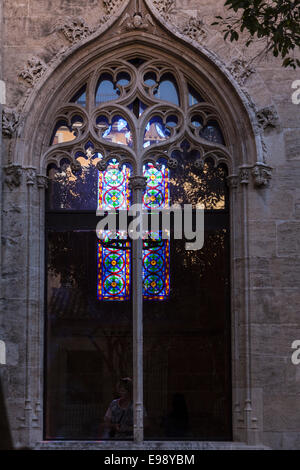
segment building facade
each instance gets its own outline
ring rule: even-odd
[[[2,3],[1,42],[2,155],[1,232],[1,388],[14,448],[168,448],[172,449],[243,448],[300,449],[300,408],[298,403],[300,372],[296,353],[300,338],[300,270],[299,247],[300,219],[300,170],[299,71],[284,69],[279,59],[258,56],[264,45],[259,42],[246,49],[244,40],[236,44],[224,42],[221,28],[211,25],[216,14],[224,14],[223,2],[205,2],[201,0],[69,0],[7,0]],[[205,202],[207,230],[202,256],[189,257],[172,241],[157,245],[133,243],[131,264],[122,279],[120,273],[131,256],[124,244],[117,247],[100,245],[91,256],[88,238],[95,220],[89,218],[89,210],[105,208],[105,197],[122,199],[125,193],[110,192],[115,180],[128,172],[134,202],[163,200],[166,207],[171,202]],[[133,429],[129,440],[106,435],[98,429],[114,392],[115,382],[124,375],[133,377]],[[116,277],[106,286],[105,261],[114,249],[113,263],[119,263],[118,280],[124,288],[118,299]],[[79,175],[89,165],[96,171],[95,208],[85,179],[78,188]],[[143,256],[165,268],[150,283]],[[69,173],[66,196],[58,195],[56,175],[65,177]],[[171,186],[149,186],[158,169]],[[78,191],[79,204],[65,202]],[[193,178],[185,161],[191,161]],[[182,179],[176,173],[183,163]],[[96,416],[94,428],[88,424]]]

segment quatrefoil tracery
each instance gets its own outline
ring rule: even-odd
[[[47,161],[59,163],[60,158],[68,156],[72,163],[74,171],[79,168],[76,156],[86,154],[88,143],[101,162],[98,167],[104,168],[113,155],[120,162],[129,162],[135,174],[140,174],[146,160],[156,162],[163,156],[169,161],[169,166],[175,168],[177,162],[173,155],[175,150],[179,151],[182,141],[188,141],[191,149],[196,148],[200,155],[196,164],[200,169],[207,154],[213,155],[215,162],[224,161],[230,166],[231,158],[226,148],[222,131],[223,123],[215,106],[199,99],[201,94],[195,89],[193,95],[189,94],[192,87],[181,71],[176,70],[170,65],[156,59],[145,62],[137,68],[131,63],[124,60],[105,64],[86,80],[86,86],[80,86],[86,92],[86,103],[70,102],[61,107],[56,114],[54,131],[61,123],[66,141],[54,142],[52,133],[52,145],[46,154]],[[113,95],[105,95],[104,91],[114,91]],[[166,92],[169,88],[170,102]],[[102,95],[98,91],[102,87]]]

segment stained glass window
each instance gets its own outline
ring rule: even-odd
[[[131,269],[130,242],[124,233],[117,232],[118,239],[113,239],[107,230],[98,242],[98,299],[116,301],[129,300],[130,296],[131,281],[130,276]],[[152,235],[143,241],[143,280],[144,298],[148,300],[163,300],[167,298],[169,293],[169,241],[161,239],[159,234]],[[129,210],[130,198],[129,184],[130,170],[126,165],[121,165],[113,158],[104,172],[99,172],[98,207],[105,210]],[[144,175],[147,179],[147,185],[144,196],[144,207],[145,211],[169,206],[169,187],[168,170],[165,164],[155,165],[150,162],[143,166]]]
[[[117,241],[112,239],[112,235],[107,230],[102,236],[103,239],[98,241],[98,299],[119,301],[128,300],[130,293],[130,272],[131,268],[130,249],[130,242],[126,240]],[[129,179],[131,172],[129,167],[125,165],[120,166],[116,159],[112,159],[105,172],[99,172],[98,179],[98,208],[106,210],[128,210],[130,201]],[[115,235],[121,239],[124,235],[119,232]]]
[[[165,300],[169,295],[170,287],[169,244],[169,240],[162,240],[158,234],[154,239],[145,240],[143,244],[143,294],[145,300]]]
[[[148,235],[148,239],[143,241],[143,281],[144,299],[149,300],[164,300],[169,296],[170,282],[169,249],[169,240],[162,240],[161,233],[152,233]],[[143,199],[144,210],[154,210],[169,207],[170,198],[169,197],[169,171],[165,164],[159,164],[155,165],[151,163],[147,163],[143,169],[143,173],[147,180],[147,184]]]
[[[120,301],[129,300],[130,290],[130,272],[131,268],[130,251],[130,244],[128,240],[124,241],[110,240],[108,236],[106,240],[98,242],[98,300],[109,300]]]

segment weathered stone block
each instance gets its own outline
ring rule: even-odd
[[[284,222],[279,222],[277,225],[277,236],[276,240],[277,246],[277,252],[279,256],[300,256],[300,222],[294,222],[286,221]]]

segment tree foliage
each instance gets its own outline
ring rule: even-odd
[[[216,16],[216,21],[212,25],[220,25],[223,27],[224,39],[230,39],[231,42],[238,41],[241,33],[249,33],[246,44],[247,47],[258,39],[266,39],[266,45],[262,52],[265,53],[271,52],[275,57],[281,57],[283,60],[282,65],[285,67],[291,67],[295,68],[300,66],[300,62],[299,58],[295,57],[300,48],[300,0],[226,0],[225,5],[232,15],[224,18],[221,16]]]

